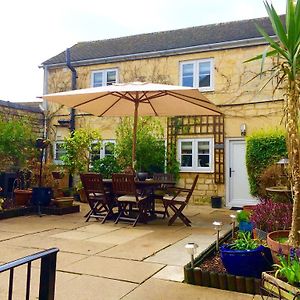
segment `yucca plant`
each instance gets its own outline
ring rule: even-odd
[[[300,84],[300,0],[287,0],[285,22],[283,22],[272,5],[266,1],[264,1],[265,6],[276,37],[272,38],[266,33],[264,29],[257,25],[258,30],[269,44],[269,46],[264,53],[248,61],[261,60],[261,73],[266,73],[271,72],[268,82],[277,77],[278,83],[275,89],[280,88],[284,89],[284,115],[287,137],[287,142],[290,176],[292,185],[293,197],[293,206],[292,225],[289,237],[289,243],[295,247],[300,247],[300,241],[299,235],[300,227],[300,148],[299,125],[299,106]],[[263,70],[264,64],[266,57],[275,57],[272,68],[266,71]]]

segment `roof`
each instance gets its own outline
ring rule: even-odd
[[[268,18],[253,19],[223,23],[213,24],[202,26],[192,27],[174,30],[150,33],[96,41],[80,42],[74,45],[70,48],[71,56],[71,62],[83,65],[87,64],[96,63],[101,60],[106,62],[136,59],[141,55],[145,57],[152,57],[158,53],[161,57],[164,51],[168,55],[175,55],[184,49],[196,52],[199,47],[202,48],[209,45],[209,49],[205,50],[212,50],[214,46],[221,45],[226,48],[226,43],[230,49],[229,43],[240,41],[246,41],[255,40],[257,45],[259,39],[262,43],[266,43],[256,28],[255,23],[263,27],[269,35],[274,35],[270,22]],[[42,65],[54,65],[65,64],[65,50],[59,54],[43,62]]]
[[[22,110],[35,113],[43,113],[43,112],[40,107],[40,105],[42,102],[43,101],[35,102],[12,102],[8,101],[0,100],[0,106],[8,107],[9,108],[18,110]]]

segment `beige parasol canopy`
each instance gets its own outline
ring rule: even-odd
[[[108,86],[75,90],[64,92],[49,94],[42,96],[43,99],[77,109],[98,116],[134,116],[133,140],[132,159],[133,165],[135,160],[136,135],[137,125],[137,116],[174,116],[197,115],[221,115],[219,109],[204,96],[198,89],[186,87],[153,83],[137,82],[131,82],[133,83],[116,84]]]

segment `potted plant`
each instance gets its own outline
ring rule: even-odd
[[[244,232],[248,231],[251,232],[253,228],[252,223],[250,221],[250,212],[248,211],[242,210],[237,213],[237,219],[236,217],[238,224],[239,222],[239,231],[244,231]]]
[[[269,199],[263,199],[253,210],[250,217],[250,221],[252,222],[254,228],[253,231],[254,236],[262,240],[267,240],[267,234],[274,231],[281,230],[285,230],[289,229],[291,225],[292,213],[292,204],[288,203],[277,203]]]
[[[64,167],[72,177],[77,176],[83,172],[87,172],[90,167],[91,159],[90,150],[93,149],[93,151],[100,151],[101,143],[101,136],[99,132],[95,130],[89,128],[81,129],[76,130],[68,137],[64,139],[63,147],[65,150],[65,154],[61,158],[63,162]],[[81,182],[78,180],[76,188],[76,192],[83,196],[79,198],[84,202],[86,201],[83,195],[84,195]],[[73,180],[71,180],[70,184],[69,188],[72,188],[73,184]]]
[[[275,272],[269,273],[264,272],[262,275],[262,285],[264,289],[276,295],[282,299],[286,299],[291,300],[298,299],[300,296],[300,250],[298,249],[291,248],[288,256],[282,255],[278,256],[279,261],[274,266],[276,270]]]
[[[251,238],[251,232],[245,232],[239,231],[238,238],[234,240],[232,244],[225,244],[220,247],[220,254],[223,264],[229,274],[240,276],[253,277],[260,278],[263,271],[271,270],[273,261],[269,249],[258,243],[258,241]]]
[[[30,187],[31,185],[32,173],[29,169],[25,168],[24,168],[17,173],[17,179],[15,180],[14,187],[13,195],[14,203],[17,206],[27,206],[30,202],[32,195],[32,190]]]

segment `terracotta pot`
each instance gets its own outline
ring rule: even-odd
[[[278,231],[270,232],[267,236],[267,243],[269,248],[270,248],[274,262],[275,263],[279,263],[279,261],[277,257],[279,253],[282,253],[284,255],[288,255],[292,246],[285,243],[285,244],[279,242],[278,239],[288,237],[289,233],[289,230],[280,230]]]
[[[82,189],[84,188],[80,189],[79,188],[78,193],[80,197],[80,202],[87,203],[88,202],[86,196],[84,189]]]
[[[31,199],[32,195],[32,191],[31,189],[27,190],[23,190],[15,189],[14,192],[14,197],[15,205],[18,206],[27,206],[29,203]]]
[[[54,199],[53,203],[58,207],[61,208],[65,207],[69,207],[73,205],[74,198],[72,197],[62,197]]]

